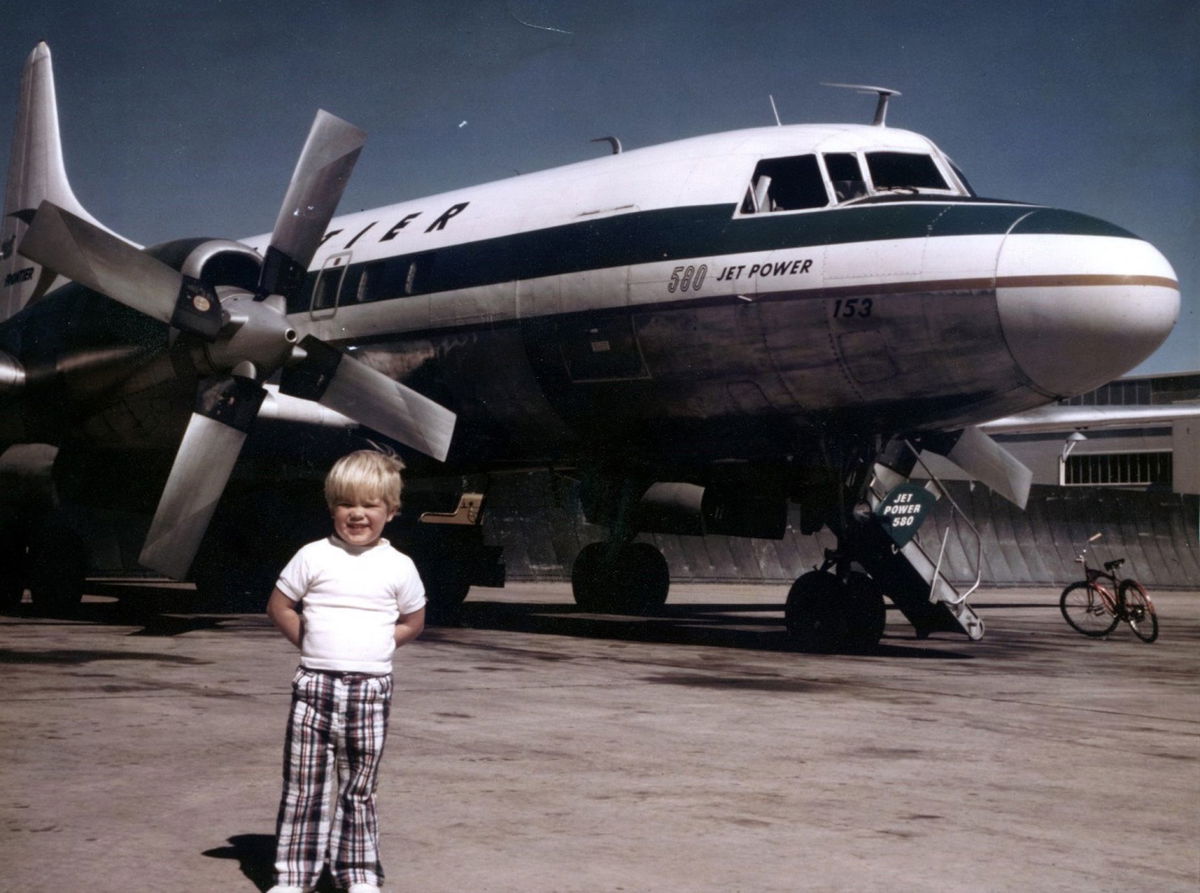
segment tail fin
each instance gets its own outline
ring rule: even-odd
[[[59,129],[56,98],[50,52],[45,42],[37,44],[27,60],[21,78],[18,112],[10,160],[3,213],[0,223],[0,321],[8,318],[50,290],[55,280],[64,281],[52,271],[19,254],[20,241],[41,202],[48,200],[100,226],[84,209],[72,191],[65,170]]]

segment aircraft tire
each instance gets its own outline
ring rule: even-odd
[[[848,639],[848,615],[845,592],[836,577],[824,571],[812,571],[799,577],[790,589],[785,608],[785,622],[790,642],[797,650],[814,653],[833,653],[843,648]]]
[[[882,591],[876,582],[865,574],[852,571],[844,583],[847,630],[845,644],[846,650],[859,653],[874,651],[883,635],[886,620],[886,609]]]
[[[610,545],[603,543],[593,543],[584,547],[578,554],[572,566],[572,589],[574,600],[579,607],[585,610],[600,610],[604,601],[605,581],[602,576],[602,568],[604,556]]]
[[[600,542],[587,545],[578,555],[572,569],[572,588],[576,603],[585,610],[621,614],[645,614],[661,608],[665,604],[669,589],[669,566],[657,547],[645,542],[623,543]]]

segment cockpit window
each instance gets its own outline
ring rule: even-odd
[[[931,189],[947,191],[951,189],[930,156],[921,154],[894,152],[867,152],[866,157],[869,171],[876,190],[901,189]]]
[[[857,155],[850,153],[825,153],[823,159],[838,202],[842,202],[865,196],[868,190]]]
[[[816,157],[808,155],[762,160],[758,163],[741,207],[742,213],[757,213],[806,209],[823,207],[829,204],[829,199]]]

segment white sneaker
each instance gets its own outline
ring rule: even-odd
[[[269,889],[266,893],[309,893],[302,887],[298,886],[276,885]]]
[[[380,887],[374,884],[361,882],[352,884],[348,889],[346,893],[381,893]]]

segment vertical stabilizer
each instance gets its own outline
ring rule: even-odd
[[[64,166],[50,51],[43,41],[37,45],[28,58],[21,77],[18,111],[10,160],[0,236],[0,320],[6,319],[49,290],[58,276],[18,253],[21,240],[40,203],[46,199],[92,222],[97,223],[83,208],[71,190]]]

